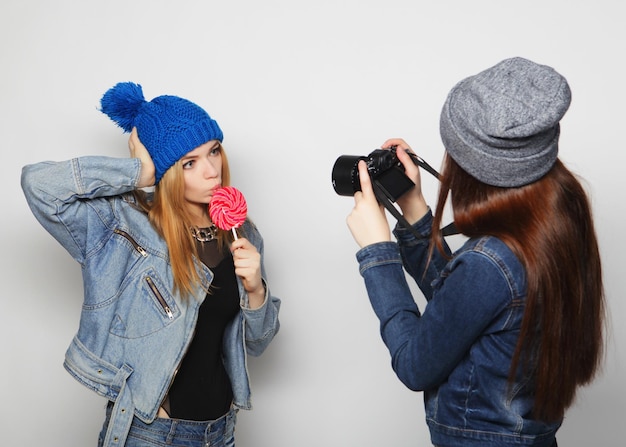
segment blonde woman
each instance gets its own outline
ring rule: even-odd
[[[109,400],[98,446],[149,446],[170,444],[190,446],[234,446],[234,431],[237,410],[251,408],[246,354],[260,355],[278,331],[280,301],[270,293],[263,266],[263,241],[255,225],[248,220],[237,230],[241,236],[234,241],[231,233],[216,229],[208,214],[208,206],[216,189],[229,184],[229,167],[222,144],[223,136],[219,125],[199,106],[181,97],[165,95],[146,101],[140,85],[124,81],[106,92],[101,101],[102,111],[129,134],[130,159],[90,155],[62,162],[44,162],[23,167],[22,186],[27,200],[36,218],[68,251],[82,267],[85,294],[78,331],[66,354],[65,367],[79,382]]]

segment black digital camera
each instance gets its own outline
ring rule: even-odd
[[[356,191],[361,191],[358,167],[359,160],[364,160],[373,183],[375,182],[388,199],[394,202],[402,195],[415,186],[414,182],[406,176],[404,168],[397,156],[395,145],[388,150],[376,149],[366,156],[341,155],[336,161],[332,170],[332,182],[335,192],[342,196],[353,196]]]
[[[332,170],[332,182],[335,192],[342,196],[353,196],[356,192],[361,190],[358,164],[360,160],[365,160],[376,199],[397,219],[400,224],[410,231],[419,239],[423,238],[412,226],[392,203],[416,185],[405,173],[404,167],[397,157],[396,146],[392,146],[389,150],[377,149],[366,156],[358,156],[344,155],[337,158]],[[432,174],[435,178],[440,179],[440,174],[420,157],[407,150],[408,154],[415,165]],[[453,222],[441,229],[441,235],[447,236],[459,233]]]

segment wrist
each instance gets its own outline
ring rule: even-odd
[[[255,309],[259,307],[264,303],[265,299],[266,291],[265,285],[262,281],[260,286],[251,291],[246,290],[248,296],[249,306],[251,309]]]
[[[401,207],[402,212],[405,219],[412,225],[422,219],[428,212],[429,208],[425,200],[421,197],[420,199],[412,202],[410,206]]]

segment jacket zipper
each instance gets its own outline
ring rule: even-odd
[[[136,251],[140,253],[144,258],[148,256],[147,253],[144,248],[137,243],[130,235],[122,230],[116,228],[115,230],[114,228],[114,233],[118,234],[126,239],[132,244]]]
[[[146,277],[146,281],[154,295],[157,299],[170,320],[174,318],[173,314],[169,306],[154,283],[151,277]]]
[[[181,356],[181,360],[177,364],[171,377],[165,393],[158,406],[162,406],[164,402],[167,397],[172,386],[179,371],[181,365],[184,358],[195,335],[196,331],[195,325],[194,328],[191,332],[191,336],[188,340],[186,344],[183,352]]]
[[[146,281],[151,290],[170,320],[174,318],[173,313],[171,309],[152,280],[150,277],[146,277]],[[125,238],[132,244],[136,251],[140,253],[145,259],[148,255],[144,248],[140,245],[126,232],[122,230],[115,228],[114,233],[119,235]]]
[[[195,324],[194,327],[190,334],[190,338],[188,339],[183,352],[181,356],[181,360],[177,364],[171,377],[165,393],[159,405],[161,406],[167,397],[172,386],[179,371],[181,365],[184,358],[195,335],[197,330],[197,326]],[[198,314],[196,316],[196,324],[197,322]],[[196,311],[199,312],[199,307]]]
[[[170,320],[174,318],[173,313],[154,282],[151,277],[146,277],[146,282]],[[126,232],[116,228],[113,232],[125,238],[133,245],[134,249],[140,253],[145,259],[148,255],[144,248],[140,245]],[[181,363],[179,362],[170,380],[165,396],[167,396],[177,374]],[[187,342],[187,347],[190,345]],[[195,328],[193,332],[195,334]]]

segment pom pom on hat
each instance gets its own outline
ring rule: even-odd
[[[146,103],[141,86],[130,82],[119,83],[104,94],[101,100],[101,111],[107,115],[115,122],[126,132],[131,132],[136,118],[142,105]]]
[[[189,152],[211,140],[223,141],[223,134],[218,124],[201,107],[186,99],[177,96],[163,95],[155,98],[149,102],[145,101],[141,85],[129,82],[123,82],[117,84],[106,92],[101,99],[101,111],[107,115],[126,132],[130,132],[136,126],[139,139],[148,151],[155,165],[156,185],[168,169]]]
[[[571,100],[571,92],[566,79],[550,67],[517,57],[505,60],[482,72],[461,81],[450,91],[441,113],[440,126],[442,140],[448,153],[464,170],[477,179],[489,185],[504,187],[518,187],[534,182],[546,174],[553,166],[558,155],[559,122],[569,107]]]

